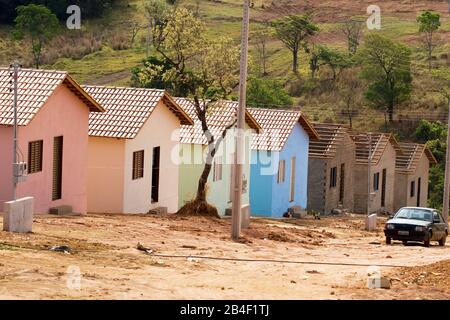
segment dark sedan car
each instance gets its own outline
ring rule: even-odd
[[[439,212],[435,209],[414,207],[406,207],[400,209],[395,215],[395,216],[386,223],[384,231],[386,238],[386,244],[391,244],[391,240],[401,240],[405,245],[408,241],[423,242],[426,247],[429,247],[431,241],[438,241],[440,246],[444,246],[445,244],[448,233],[449,227]]]

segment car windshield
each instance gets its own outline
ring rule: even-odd
[[[432,219],[432,212],[430,211],[421,209],[403,208],[395,215],[395,218],[410,219],[427,221],[431,221]]]

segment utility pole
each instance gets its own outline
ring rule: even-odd
[[[237,131],[235,164],[234,165],[234,192],[232,212],[232,239],[236,240],[240,237],[241,227],[242,190],[243,183],[242,178],[243,170],[244,148],[245,144],[244,137],[245,120],[247,76],[248,60],[248,48],[249,26],[249,0],[243,0],[243,23],[241,49],[240,74],[239,95],[239,104],[237,112]]]
[[[448,119],[447,142],[446,157],[445,172],[444,189],[443,204],[443,208],[442,213],[444,220],[448,223],[449,213],[449,209],[450,179],[450,95],[447,96],[448,100],[449,107],[448,114]]]
[[[17,198],[17,185],[18,181],[17,162],[17,101],[18,101],[17,97],[18,93],[17,94],[18,88],[18,78],[19,64],[16,62],[11,66],[13,69],[12,77],[13,75],[13,112],[14,116],[13,137],[13,200],[15,201]]]
[[[367,213],[368,217],[370,215],[371,201],[371,172],[372,152],[372,134],[370,131],[368,134],[368,185],[367,190],[368,194],[367,199]]]

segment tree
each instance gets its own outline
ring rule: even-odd
[[[57,17],[47,8],[45,6],[31,4],[27,6],[19,6],[17,9],[18,16],[15,20],[16,25],[14,33],[17,39],[21,39],[25,37],[29,37],[31,41],[31,48],[34,59],[35,67],[39,68],[41,60],[41,56],[44,44],[56,35],[59,25]]]
[[[178,82],[165,78],[165,75],[172,70],[172,65],[162,58],[158,56],[151,56],[143,61],[143,67],[139,66],[132,69],[132,75],[131,79],[133,87],[164,89],[169,91],[172,96],[187,96],[189,93],[187,89],[183,86],[177,86]]]
[[[314,79],[322,64],[321,56],[322,52],[322,47],[321,45],[317,45],[314,43],[312,43],[311,47],[307,49],[307,51],[310,55],[309,66],[310,66],[311,74],[311,78]]]
[[[442,204],[444,184],[445,162],[447,143],[446,144],[447,134],[447,129],[446,124],[439,122],[441,121],[433,122],[425,120],[421,120],[417,128],[416,128],[414,136],[421,143],[426,143],[438,161],[438,164],[430,168],[429,177],[429,195],[428,206],[435,208],[441,208]]]
[[[419,32],[421,32],[423,36],[422,42],[424,46],[427,53],[428,67],[430,71],[432,67],[431,63],[432,61],[432,54],[434,50],[437,45],[433,35],[437,32],[441,25],[440,20],[440,15],[441,14],[429,11],[426,11],[417,17],[417,21],[419,24]]]
[[[333,75],[332,78],[334,82],[342,70],[351,66],[352,62],[350,58],[338,51],[324,46],[320,46],[318,57],[320,62],[321,60],[321,65],[327,65],[331,70]]]
[[[255,107],[260,107],[273,108],[282,107],[286,108],[293,105],[293,100],[286,90],[281,82],[276,80],[270,80],[253,77],[249,79],[247,91],[247,105]]]
[[[367,81],[368,87],[365,93],[365,97],[375,108],[382,109],[389,116],[389,122],[393,121],[394,110],[397,105],[409,99],[412,90],[411,61],[411,52],[409,48],[401,43],[395,42],[383,36],[377,34],[373,34],[366,37],[364,46],[358,54],[358,60],[362,67],[361,77]]]
[[[267,27],[264,29],[259,31],[254,34],[253,36],[257,51],[261,69],[262,71],[262,76],[266,76],[268,74],[267,71],[267,65],[268,55],[267,44],[270,38],[270,33]]]
[[[275,21],[273,23],[276,35],[281,42],[291,51],[293,59],[292,64],[292,69],[294,73],[298,73],[298,55],[301,48],[304,48],[309,38],[315,34],[319,29],[317,25],[312,22],[312,18],[310,14],[306,14],[302,15],[291,15]]]
[[[167,68],[160,73],[156,72],[148,72],[146,76],[150,82],[156,80],[162,75],[164,81],[172,82],[176,88],[184,88],[193,102],[197,116],[201,124],[202,130],[207,139],[208,147],[207,159],[202,173],[199,178],[196,198],[191,202],[180,209],[180,213],[186,212],[193,212],[199,214],[214,212],[217,216],[217,210],[208,204],[206,198],[206,183],[212,167],[212,162],[221,142],[226,136],[228,130],[235,126],[235,122],[231,124],[217,137],[211,134],[207,120],[207,114],[218,104],[220,100],[228,97],[239,83],[239,47],[235,45],[231,39],[224,37],[218,37],[211,39],[206,36],[205,24],[186,8],[178,7],[168,12],[167,22],[155,31],[154,44],[157,51]]]
[[[356,53],[360,43],[360,39],[362,34],[364,23],[363,21],[357,19],[351,18],[343,23],[341,27],[341,31],[343,32],[347,39],[348,51],[350,55],[354,55]]]
[[[337,85],[338,93],[342,101],[343,107],[344,107],[341,113],[347,117],[349,121],[349,127],[352,128],[353,126],[353,117],[357,114],[358,110],[358,105],[361,103],[362,97],[363,86],[360,80],[357,76],[357,71],[350,69],[344,72],[341,76]]]
[[[153,34],[158,32],[157,28],[163,27],[166,22],[165,20],[169,10],[166,2],[162,0],[148,0],[145,4],[145,12],[147,19],[147,26],[148,32],[147,37],[146,52],[146,56],[149,57],[150,53],[150,48],[153,41]]]

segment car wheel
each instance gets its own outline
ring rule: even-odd
[[[445,246],[446,240],[447,235],[446,235],[440,240],[439,241],[439,245],[441,246]]]
[[[430,247],[430,243],[432,236],[431,232],[429,232],[427,238],[424,242],[424,246],[426,247]]]
[[[386,244],[389,245],[392,243],[392,239],[390,237],[386,237]]]
[[[405,240],[402,241],[403,245],[407,245],[408,242]]]

